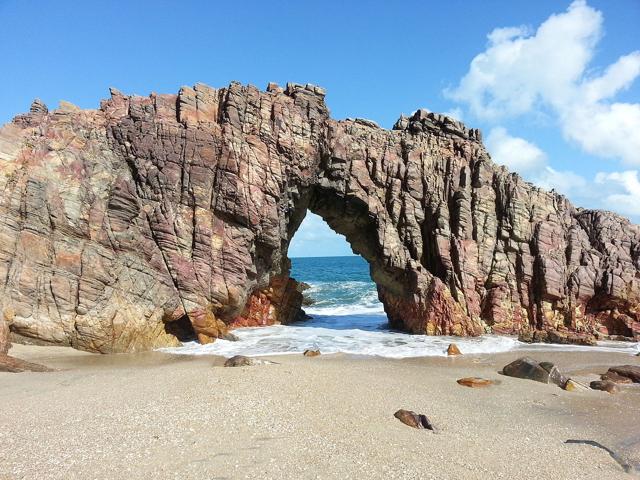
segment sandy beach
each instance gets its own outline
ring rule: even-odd
[[[51,373],[0,374],[0,479],[135,479],[140,478],[195,479],[403,478],[428,479],[618,479],[631,478],[606,450],[583,441],[596,442],[610,449],[631,467],[640,467],[640,387],[627,387],[615,395],[594,391],[568,392],[554,386],[502,376],[499,369],[522,353],[395,360],[337,354],[308,358],[296,354],[269,358],[279,364],[224,369],[222,357],[193,357],[153,353],[100,356],[64,348],[14,345],[12,355],[58,369]],[[556,352],[535,352],[534,358],[554,362],[573,377],[587,382],[611,365],[640,363],[637,357],[612,353]],[[400,407],[426,414],[437,428],[437,433],[409,428],[392,416]],[[486,389],[473,389],[457,385],[456,378],[476,375],[500,382]]]

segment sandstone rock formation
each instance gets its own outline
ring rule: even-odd
[[[324,90],[310,85],[268,86],[267,91],[234,83],[218,90],[201,84],[182,88],[177,95],[127,96],[114,89],[98,110],[82,110],[64,101],[57,110],[50,110],[40,101],[0,130],[0,281],[2,286],[0,336],[7,326],[17,334],[97,352],[129,351],[178,344],[182,339],[215,340],[233,326],[285,323],[297,317],[302,296],[289,276],[288,245],[308,210],[319,214],[368,261],[391,324],[413,333],[470,335],[552,330],[632,336],[640,334],[640,229],[615,214],[574,208],[563,196],[537,188],[492,162],[482,144],[480,133],[447,117],[419,110],[410,117],[401,117],[391,131],[363,119],[332,120],[324,102]]]

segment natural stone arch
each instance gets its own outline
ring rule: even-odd
[[[483,332],[518,333],[539,329],[634,334],[640,330],[640,230],[612,213],[576,209],[561,195],[539,189],[491,162],[478,132],[449,118],[420,110],[409,118],[401,117],[391,131],[364,119],[335,121],[329,117],[322,89],[309,85],[268,86],[267,91],[234,83],[218,90],[201,84],[182,88],[177,95],[126,96],[114,89],[98,110],[81,110],[67,103],[51,113],[40,101],[0,131],[0,219],[0,310],[12,333],[99,352],[126,351],[178,344],[167,323],[179,322],[180,332],[195,333],[201,342],[213,341],[235,326],[291,321],[297,314],[301,295],[288,275],[287,247],[307,208],[319,214],[367,260],[391,324],[414,333],[476,335]]]

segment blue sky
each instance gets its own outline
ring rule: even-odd
[[[640,79],[640,4],[639,0],[593,1],[407,1],[245,2],[172,1],[0,1],[0,55],[4,69],[0,79],[0,121],[4,123],[27,109],[36,96],[53,108],[61,98],[85,108],[95,108],[112,85],[127,93],[176,92],[180,86],[201,81],[217,87],[235,80],[264,88],[269,81],[315,83],[328,89],[327,102],[334,118],[365,117],[389,128],[400,114],[424,108],[457,116],[470,126],[482,129],[492,157],[536,183],[563,192],[578,205],[614,210],[640,222]],[[310,215],[294,238],[291,256],[351,254],[348,245],[316,217]]]

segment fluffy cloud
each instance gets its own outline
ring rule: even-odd
[[[488,135],[485,142],[494,162],[505,165],[511,169],[524,174],[533,170],[539,169],[546,164],[546,156],[542,150],[535,145],[521,138],[509,135],[506,129],[502,127],[496,127],[491,130]]]
[[[495,127],[489,133],[486,139],[486,144],[494,161],[520,173],[526,179],[539,186],[548,190],[554,189],[559,192],[570,197],[582,198],[589,191],[588,182],[585,178],[571,171],[559,171],[554,169],[547,164],[547,156],[537,145],[522,138],[510,135],[504,127]]]
[[[533,183],[547,190],[554,190],[568,197],[580,199],[584,199],[589,196],[592,191],[587,180],[583,177],[571,171],[559,171],[554,169],[549,166],[545,166],[539,173],[532,178]]]
[[[463,112],[461,108],[457,107],[445,112],[443,112],[443,114],[452,118],[459,121],[463,121]]]
[[[590,205],[615,211],[621,214],[629,216],[636,221],[640,221],[640,179],[636,170],[631,170],[619,172],[599,172],[591,181],[573,171],[558,171],[547,164],[547,156],[538,146],[524,139],[510,135],[504,127],[496,127],[491,130],[485,141],[494,161],[519,172],[529,181],[547,190],[555,190],[560,193],[583,205]]]
[[[640,216],[640,180],[638,177],[638,171],[634,170],[606,173],[597,173],[595,180],[596,184],[604,194],[602,196],[605,207],[623,214],[636,217]]]
[[[550,16],[534,32],[525,27],[498,28],[489,33],[487,49],[473,59],[468,72],[455,88],[444,92],[449,98],[467,105],[472,113],[479,118],[491,121],[529,113],[551,114],[558,119],[565,137],[574,142],[586,152],[600,156],[618,158],[630,164],[640,164],[640,104],[613,102],[615,95],[629,87],[640,74],[640,52],[636,51],[621,57],[600,75],[592,76],[590,66],[602,33],[603,18],[601,13],[588,5],[584,0],[573,1],[566,12]]]

